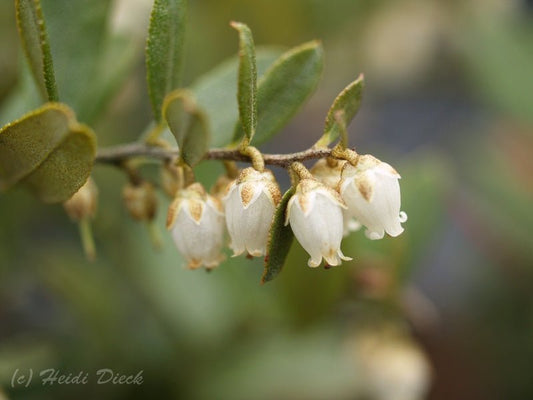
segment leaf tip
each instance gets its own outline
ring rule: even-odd
[[[323,48],[322,40],[319,39],[315,39],[308,42],[308,46],[311,47],[318,48],[316,49],[322,50]]]

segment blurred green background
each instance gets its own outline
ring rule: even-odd
[[[322,40],[327,60],[323,78],[315,95],[275,140],[261,148],[266,152],[284,153],[308,148],[320,136],[326,111],[338,92],[363,71],[367,82],[363,106],[350,128],[350,144],[395,166],[402,176],[402,208],[410,216],[400,237],[371,242],[358,231],[343,241],[343,251],[355,260],[329,270],[307,268],[305,252],[295,243],[283,272],[277,279],[261,287],[262,260],[229,259],[211,273],[185,270],[170,237],[163,230],[168,199],[160,195],[158,220],[165,244],[161,251],[152,250],[145,225],[131,221],[122,205],[121,188],[127,181],[123,173],[109,166],[96,165],[93,176],[100,190],[98,214],[93,225],[99,257],[93,264],[84,259],[75,224],[68,220],[61,206],[44,206],[21,188],[0,194],[0,399],[124,398],[235,399],[470,399],[533,399],[533,202],[533,2],[524,0],[373,0],[191,0],[184,77],[187,85],[237,51],[237,38],[228,21],[239,20],[251,26],[256,44],[289,47],[314,38]],[[142,53],[150,0],[112,1],[110,14],[98,31],[85,31],[79,43],[81,21],[97,14],[92,0],[42,0],[57,71],[68,70],[92,38],[97,43],[105,27],[118,38],[113,49],[94,46],[95,56],[121,66],[101,103],[86,105],[101,147],[136,140],[151,119]],[[39,104],[20,72],[24,65],[11,0],[0,1],[0,124],[6,123]],[[65,374],[90,373],[88,385],[42,385],[37,373],[51,367]],[[103,367],[128,376],[142,371],[143,385],[97,385],[95,371]],[[205,162],[196,171],[206,185],[212,184],[222,169],[216,162]],[[28,374],[31,368],[35,376],[29,386],[13,384],[13,373]],[[66,79],[93,82],[80,69]],[[289,185],[284,170],[275,170],[283,189]],[[78,5],[95,12],[69,15]],[[155,165],[144,172],[157,177]]]

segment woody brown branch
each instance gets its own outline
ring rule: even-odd
[[[176,158],[180,155],[178,148],[167,148],[156,146],[152,146],[142,143],[132,143],[128,144],[100,149],[97,154],[95,162],[107,164],[121,165],[126,160],[137,157],[144,157],[161,160],[171,160]],[[296,161],[303,161],[313,159],[317,159],[331,156],[331,149],[325,148],[311,148],[306,150],[298,152],[286,154],[262,154],[265,164],[278,166],[288,168],[290,164]],[[204,157],[205,160],[226,160],[251,162],[250,157],[241,153],[238,149],[223,149],[215,148],[209,150]]]

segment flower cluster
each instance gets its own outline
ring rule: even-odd
[[[308,263],[309,267],[317,267],[325,260],[327,266],[336,266],[351,258],[344,255],[340,248],[343,237],[362,226],[366,227],[366,236],[373,240],[384,238],[385,233],[396,237],[404,231],[401,225],[406,219],[406,214],[400,211],[400,190],[398,181],[401,177],[389,164],[382,162],[370,155],[356,156],[356,161],[330,158],[319,160],[309,171],[301,164],[293,165],[297,182],[294,194],[287,203],[285,214],[285,224],[290,226],[297,240],[310,256]],[[241,171],[235,179],[231,180],[226,176],[218,181],[212,195],[207,194],[201,183],[194,183],[176,192],[176,196],[169,209],[167,224],[179,250],[188,262],[189,268],[197,268],[203,265],[207,268],[213,268],[223,259],[222,252],[225,229],[230,237],[230,246],[234,257],[245,253],[250,257],[265,256],[274,215],[281,199],[280,189],[271,171],[249,167]]]

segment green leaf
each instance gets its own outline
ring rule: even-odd
[[[93,132],[87,126],[76,124],[70,127],[68,135],[62,142],[46,159],[42,164],[25,178],[22,182],[28,185],[34,194],[42,201],[48,203],[63,202],[70,198],[85,183],[91,172],[96,150],[96,138]]]
[[[21,118],[3,127],[0,131],[0,188],[5,189],[11,186],[38,167],[66,137],[70,131],[70,126],[75,119],[73,112],[65,105],[58,103],[47,103],[42,107],[27,114]]]
[[[178,89],[166,96],[164,100],[162,109],[163,117],[166,121],[178,144],[181,158],[190,166],[194,165],[203,158],[208,149],[209,135],[208,123],[204,113],[197,106],[190,91],[183,89]]]
[[[111,0],[41,0],[43,12],[46,22],[51,44],[51,50],[54,62],[54,69],[61,101],[69,105],[75,112],[80,121],[91,123],[93,116],[87,113],[87,104],[92,106],[100,100],[93,95],[100,92],[100,73],[99,66],[105,50],[109,23],[108,18]],[[113,69],[116,64],[112,64],[107,67]]]
[[[183,61],[184,38],[187,9],[187,0],[155,0],[152,9],[146,51],[146,61],[148,88],[154,114],[156,121],[161,122],[161,109],[164,98],[169,93],[180,86]]]
[[[258,82],[257,107],[258,112],[257,129],[254,138],[254,144],[258,145],[265,142],[278,132],[300,108],[317,87],[323,68],[323,51],[319,42],[313,41],[301,45],[286,52],[275,62]],[[242,127],[238,124],[234,136],[234,141],[239,141],[243,134]]]
[[[231,26],[239,32],[239,59],[238,82],[238,92],[237,96],[238,100],[241,125],[248,140],[251,141],[257,125],[257,73],[255,52],[255,48],[251,31],[246,25],[238,22],[232,22]]]
[[[237,80],[238,58],[232,57],[219,65],[193,83],[191,87],[198,104],[205,111],[211,126],[216,133],[213,137],[213,146],[220,147],[230,144],[233,138],[235,126],[238,120],[237,87]],[[269,48],[265,47],[256,49],[256,59],[257,73],[259,78],[268,68],[280,55],[282,51],[277,48]]]
[[[321,147],[326,147],[337,139],[342,132],[343,128],[337,120],[336,115],[341,118],[345,129],[353,119],[360,107],[362,98],[362,94],[364,86],[364,76],[361,74],[356,80],[351,83],[337,96],[329,110],[325,122],[324,133],[320,140],[317,142],[316,146]]]
[[[39,0],[16,0],[16,16],[18,28],[24,50],[31,68],[32,73],[43,99],[50,101],[58,101],[58,96],[50,47],[41,5]]]
[[[90,129],[78,123],[72,110],[64,104],[58,103],[46,103],[44,106],[7,125],[0,130],[0,188],[5,189],[20,181],[26,183],[40,199],[46,202],[57,202],[66,200],[81,187],[89,175],[94,161],[96,146],[96,137]]]
[[[79,101],[79,108],[84,121],[90,122],[95,121],[121,87],[137,64],[137,60],[142,53],[142,48],[137,41],[117,35],[111,35],[110,32],[105,41],[105,44],[95,68],[93,85],[87,89],[84,96]]]
[[[136,65],[136,59],[143,54],[145,40],[130,32],[118,29],[111,23],[111,0],[41,0],[52,45],[55,73],[62,101],[72,107],[80,121],[91,124],[99,117]]]
[[[264,271],[261,280],[262,284],[273,279],[278,275],[282,268],[291,246],[294,236],[290,225],[285,226],[285,215],[287,205],[290,199],[294,194],[295,188],[291,187],[283,196],[275,212],[270,230],[267,254],[265,261]]]

